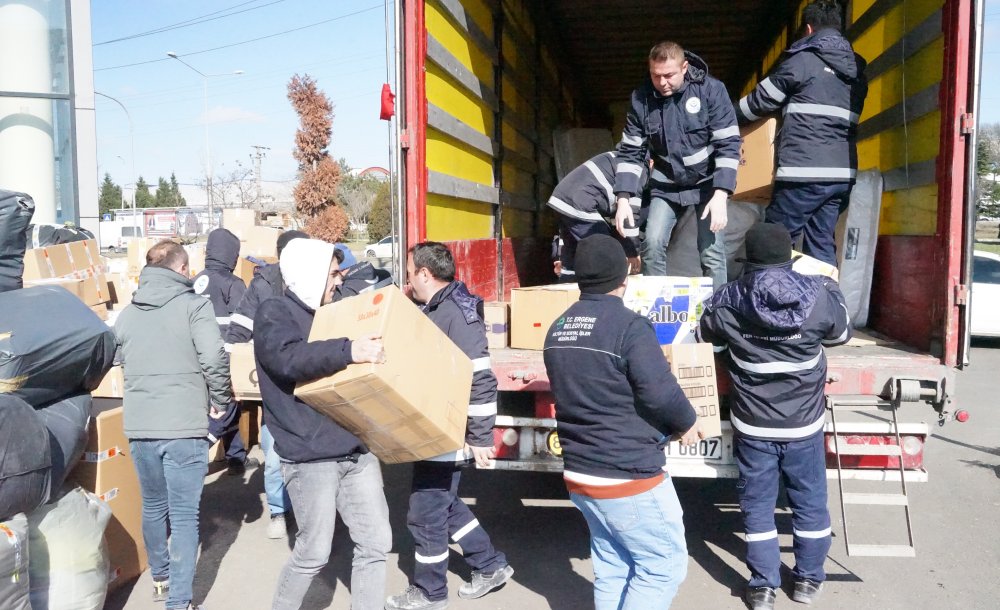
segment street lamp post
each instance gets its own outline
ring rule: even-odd
[[[239,75],[244,74],[243,70],[238,70],[228,73],[206,74],[180,58],[176,52],[167,52],[167,56],[176,60],[197,73],[203,78],[203,98],[204,120],[205,153],[206,161],[206,181],[208,216],[208,228],[210,232],[214,224],[213,187],[213,182],[209,139],[208,120],[207,87],[209,78],[226,76]]]
[[[132,233],[132,238],[137,237],[136,232],[136,223],[135,189],[136,180],[134,146],[134,126],[130,114],[124,104],[114,97],[95,91],[95,95],[109,99],[119,105],[125,113],[128,120],[129,127],[130,147],[130,155],[132,179],[133,187],[131,197],[132,223],[133,228]]]

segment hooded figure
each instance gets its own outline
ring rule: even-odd
[[[239,258],[240,242],[238,237],[226,229],[216,229],[209,233],[206,249],[205,270],[198,274],[193,281],[194,293],[211,300],[222,336],[226,338],[231,319],[246,290],[246,283],[233,273]]]

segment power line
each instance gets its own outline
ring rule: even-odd
[[[220,46],[183,54],[178,54],[177,57],[187,57],[215,51],[260,41],[307,29],[361,14],[381,7],[381,5],[376,5],[370,7],[336,17],[295,28],[260,37]],[[157,59],[114,66],[99,68],[95,68],[93,72],[98,72],[167,61],[172,58],[165,57]]]
[[[184,21],[139,33],[115,39],[95,43],[91,46],[100,46],[134,39],[173,30],[200,24],[262,8],[285,1],[286,0],[274,0],[266,4],[237,11],[221,15],[217,14],[249,4],[252,4],[260,0],[251,0],[231,7],[210,13]]]

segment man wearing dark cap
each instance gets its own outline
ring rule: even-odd
[[[775,591],[781,586],[779,544],[774,518],[779,478],[783,479],[793,515],[794,601],[810,604],[818,595],[825,577],[823,566],[830,544],[830,516],[828,511],[824,445],[826,362],[823,346],[843,344],[851,337],[851,326],[843,296],[835,282],[827,277],[802,275],[792,270],[791,239],[786,227],[776,224],[757,224],[746,235],[746,266],[742,277],[725,285],[709,300],[699,326],[702,340],[726,349],[726,359],[732,381],[731,420],[734,431],[734,453],[740,474],[737,486],[745,523],[748,566],[752,572],[745,599],[753,610],[768,610],[774,607]]]
[[[702,437],[694,410],[671,373],[650,321],[626,308],[622,300],[629,265],[622,245],[612,236],[598,235],[584,238],[577,247],[575,272],[582,296],[550,327],[544,350],[544,360],[556,403],[556,416],[564,460],[564,478],[571,499],[589,523],[595,579],[594,599],[597,610],[628,608],[667,608],[687,573],[687,555],[681,507],[669,476],[665,472],[664,446],[675,435],[687,446]]]

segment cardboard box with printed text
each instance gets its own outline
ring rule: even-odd
[[[295,395],[361,438],[375,455],[386,464],[420,460],[459,450],[463,447],[473,369],[471,360],[415,305],[394,285],[324,306],[317,311],[309,338],[310,342],[344,337],[354,339],[373,333],[383,338],[386,360],[379,364],[352,364],[333,376],[298,385]]]
[[[685,343],[662,346],[662,350],[670,365],[671,370],[685,395],[689,400],[697,413],[705,438],[721,436],[721,418],[714,349],[710,343]]]

